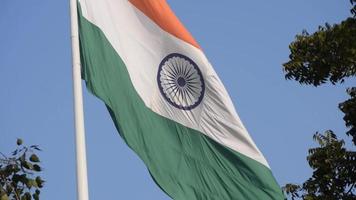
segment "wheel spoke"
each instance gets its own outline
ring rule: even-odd
[[[160,88],[161,93],[169,103],[177,108],[186,110],[190,110],[196,107],[200,102],[205,89],[204,80],[200,71],[197,65],[189,58],[180,54],[177,53],[169,55],[164,59],[166,61],[159,66],[158,78],[158,82],[160,85],[159,90]]]

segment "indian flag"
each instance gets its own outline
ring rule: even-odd
[[[280,200],[285,198],[273,176],[266,160],[253,141],[241,121],[225,88],[197,42],[185,28],[174,14],[165,0],[78,0],[78,11],[82,76],[89,90],[104,102],[121,136],[132,150],[136,152],[146,165],[152,177],[162,190],[173,199],[182,200],[228,200],[232,199],[251,200]]]

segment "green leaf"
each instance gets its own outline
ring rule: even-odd
[[[39,194],[35,193],[31,196],[33,196],[34,200],[39,200]]]
[[[24,199],[25,200],[31,200],[32,198],[30,193],[28,192],[26,192],[23,197]]]
[[[33,165],[31,163],[24,161],[26,162],[22,162],[21,165],[25,168],[31,170],[33,170]]]
[[[41,167],[39,165],[35,164],[33,166],[33,170],[39,172],[41,171]]]
[[[27,175],[26,174],[22,174],[21,176],[20,174],[19,181],[22,182],[23,184],[27,184],[26,183],[28,179],[27,180]]]
[[[26,185],[29,189],[33,188],[31,187],[38,188],[38,186],[37,181],[36,181],[33,179],[28,179],[26,183]]]
[[[36,154],[32,154],[29,159],[31,162],[40,162],[40,161],[37,155]]]
[[[17,174],[14,174],[12,178],[13,183],[15,183],[17,185],[21,178],[21,176]]]
[[[46,182],[40,178],[42,177],[37,176],[35,180],[37,184],[38,187],[41,188],[43,187],[43,183]]]
[[[19,138],[18,138],[16,144],[17,142],[18,147],[19,146],[23,144],[23,140]]]

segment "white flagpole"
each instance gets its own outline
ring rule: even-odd
[[[80,59],[79,44],[78,19],[77,12],[77,0],[70,0],[71,29],[72,51],[73,78],[74,105],[75,124],[76,146],[77,175],[77,200],[89,200],[88,189],[87,167],[86,156],[85,132],[84,123],[83,100],[82,90],[81,73]]]

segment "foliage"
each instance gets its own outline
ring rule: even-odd
[[[325,26],[320,26],[318,30],[314,34],[310,34],[305,30],[300,34],[296,36],[296,40],[290,44],[289,48],[291,52],[289,61],[283,65],[286,79],[293,79],[303,84],[311,84],[315,86],[318,86],[329,81],[334,84],[339,82],[343,82],[344,78],[356,76],[356,5],[356,0],[349,0],[352,5],[351,12],[354,16],[348,18],[340,23],[332,26],[326,23]]]
[[[7,200],[11,199],[16,200],[32,200],[30,199],[39,200],[40,190],[43,187],[44,181],[38,174],[42,171],[40,164],[40,160],[36,153],[41,149],[36,145],[28,146],[24,146],[22,140],[18,138],[17,142],[17,147],[15,151],[13,151],[11,156],[9,157],[1,153],[0,160],[0,200]]]
[[[345,114],[344,118],[343,118],[346,124],[346,126],[350,128],[350,130],[346,134],[353,137],[353,142],[356,146],[356,87],[352,87],[347,90],[347,92],[351,97],[351,98],[342,103],[339,104],[339,107],[341,111]]]
[[[315,200],[339,200],[337,199],[347,200],[356,199],[356,152],[348,151],[345,149],[343,140],[338,140],[335,134],[331,131],[327,131],[323,134],[317,133],[314,136],[314,140],[318,142],[319,147],[313,148],[309,150],[309,154],[307,158],[310,166],[314,171],[312,177],[307,180],[302,186],[292,184],[288,184],[283,188],[286,194],[290,196],[292,200],[296,199]]]
[[[302,84],[318,86],[329,81],[333,84],[344,82],[345,78],[356,77],[356,0],[350,0],[352,7],[351,12],[354,16],[348,18],[340,23],[332,26],[327,24],[323,27],[319,27],[318,31],[310,35],[306,30],[301,34],[296,36],[296,40],[290,44],[289,48],[291,52],[289,58],[291,59],[282,66],[285,73],[285,78],[295,80]],[[348,100],[339,104],[339,108],[345,115],[344,119],[346,126],[350,128],[346,135],[352,136],[354,144],[356,144],[356,90],[353,86],[352,88],[347,89],[347,93],[352,97]]]
[[[296,35],[296,41],[292,42],[289,47],[291,52],[290,57],[290,61],[284,64],[285,75],[286,79],[293,79],[302,84],[306,84],[318,86],[329,81],[333,84],[340,82],[342,83],[347,77],[356,77],[356,20],[355,16],[347,19],[339,24],[332,26],[326,24],[325,27],[319,27],[318,31],[311,35],[306,30],[300,35]],[[346,91],[351,97],[350,99],[340,104],[339,107],[345,115],[344,119],[346,124],[350,129],[347,134],[353,137],[353,141],[356,146],[356,119],[355,88],[350,88]],[[355,3],[351,12],[356,13],[356,3]]]
[[[328,24],[319,27],[318,31],[310,35],[306,30],[301,34],[296,36],[296,40],[289,45],[291,53],[289,57],[290,61],[284,64],[285,77],[288,79],[293,79],[303,84],[311,84],[315,86],[318,86],[329,81],[334,84],[339,82],[343,82],[344,78],[356,76],[356,19],[351,17],[340,23],[332,26]]]
[[[356,77],[356,0],[350,0],[352,5],[351,12],[353,16],[348,18],[340,23],[332,26],[328,24],[318,29],[315,33],[311,34],[304,30],[302,34],[296,36],[296,40],[290,44],[289,48],[291,52],[289,61],[283,65],[286,79],[292,79],[297,81],[301,84],[318,86],[327,82],[334,84],[344,82],[346,78],[351,78]],[[319,146],[315,148],[310,148],[307,158],[309,165],[313,171],[313,175],[301,185],[293,184],[286,184],[283,188],[284,192],[293,200],[301,199],[306,200],[347,200],[356,199],[356,152],[348,150],[344,147],[344,141],[338,139],[336,135],[331,131],[327,131],[323,134],[317,133],[314,136],[314,140],[318,142]],[[339,108],[344,114],[344,120],[346,125],[349,129],[346,134],[352,136],[354,144],[356,145],[356,87],[352,87],[346,90],[350,98],[344,102],[339,104]]]

